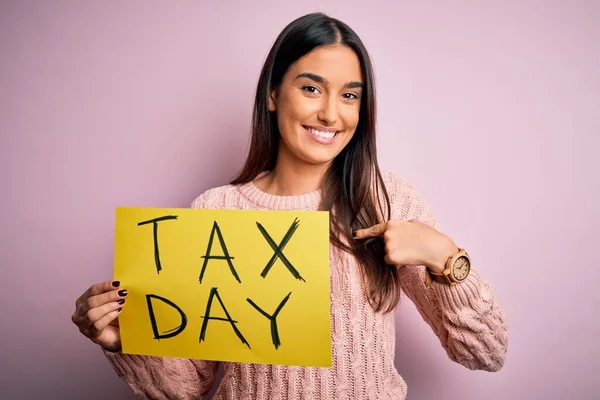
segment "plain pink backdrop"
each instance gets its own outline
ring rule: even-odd
[[[600,326],[598,319],[600,170],[597,153],[600,143],[600,1],[436,1],[413,2],[303,1],[90,2],[40,1],[0,2],[0,204],[3,216],[0,231],[1,289],[0,394],[4,399],[37,398],[134,399],[95,345],[85,339],[70,321],[75,299],[92,283],[112,278],[114,208],[119,205],[185,207],[205,189],[226,183],[241,166],[245,152],[255,86],[264,57],[279,31],[292,19],[318,9],[348,22],[362,37],[373,58],[378,82],[380,157],[383,167],[414,181],[434,208],[444,231],[469,250],[479,270],[490,283],[509,317],[509,349],[504,369],[494,374],[470,371],[449,360],[433,334],[405,296],[398,310],[396,366],[409,385],[409,399],[588,399],[600,397]]]

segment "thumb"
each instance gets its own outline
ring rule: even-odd
[[[384,222],[373,226],[369,228],[357,230],[353,235],[354,239],[363,239],[377,237],[381,236],[385,233],[388,223]]]

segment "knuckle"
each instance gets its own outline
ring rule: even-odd
[[[388,250],[387,252],[386,250],[386,255],[388,259],[390,259],[394,258],[394,256],[395,252],[392,250]]]
[[[93,299],[90,297],[84,302],[83,306],[85,310],[90,310],[94,308],[95,307],[95,303]]]
[[[91,325],[90,330],[93,334],[97,334],[101,332],[102,328],[101,327],[100,321],[96,321],[95,323]]]
[[[90,310],[85,314],[83,319],[86,324],[86,325],[90,325],[93,321],[93,310]]]

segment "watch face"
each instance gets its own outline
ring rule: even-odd
[[[468,275],[470,270],[470,263],[468,258],[464,256],[460,256],[456,261],[454,265],[453,272],[453,274],[456,280],[460,281],[465,279]]]

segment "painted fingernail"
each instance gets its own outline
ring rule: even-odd
[[[119,296],[123,297],[127,296],[127,290],[123,289],[122,291],[121,289],[118,293]]]
[[[122,308],[120,308],[115,311],[120,312],[122,311]]]
[[[117,303],[121,305],[125,303],[125,299],[121,299],[123,300],[119,300]]]
[[[120,281],[113,281],[112,284],[112,286],[116,288],[120,286]]]

